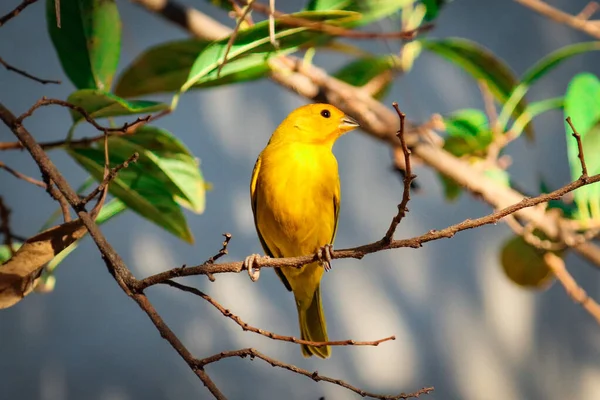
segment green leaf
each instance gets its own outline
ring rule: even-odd
[[[587,42],[566,46],[550,54],[539,61],[525,73],[518,86],[514,88],[509,98],[502,109],[498,118],[498,122],[502,128],[505,128],[511,115],[514,115],[514,109],[520,109],[519,104],[522,104],[522,100],[532,84],[555,68],[563,62],[576,55],[592,51],[600,50],[600,41],[595,41],[591,42]]]
[[[276,20],[275,25],[275,38],[279,44],[279,50],[274,50],[269,38],[269,32],[268,21],[260,22],[249,28],[238,32],[234,42],[227,56],[230,69],[238,72],[242,69],[266,63],[272,57],[294,51],[303,45],[312,44],[330,37],[322,32],[308,30],[304,27],[291,27],[281,22]],[[181,94],[195,85],[217,79],[218,69],[225,55],[229,37],[209,44],[199,55],[194,63],[187,79],[180,89]],[[358,14],[353,12],[339,11],[330,11],[326,12],[310,12],[296,13],[290,15],[316,21],[325,21],[332,24],[340,25],[356,18]],[[243,63],[241,67],[234,65],[239,62]]]
[[[394,70],[399,67],[400,61],[398,57],[391,55],[376,57],[364,57],[351,62],[333,74],[334,77],[347,83],[353,86],[360,87],[368,83],[374,78],[388,71]],[[373,96],[378,99],[382,98],[388,91],[392,82],[390,81],[386,84]]]
[[[138,165],[158,180],[174,195],[174,199],[181,205],[196,213],[202,213],[205,208],[205,194],[206,186],[197,161],[188,149],[179,140],[166,130],[150,126],[144,126],[136,131],[135,135],[121,136],[114,136],[110,144],[117,147],[120,152],[131,154],[137,151],[140,155]]]
[[[536,117],[544,113],[549,111],[563,109],[564,101],[563,97],[555,97],[557,98],[552,98],[535,102],[528,105],[524,111],[515,121],[509,131],[516,136],[519,136],[527,125]]]
[[[197,57],[211,42],[192,39],[165,43],[151,48],[139,56],[121,75],[116,85],[115,94],[122,97],[129,97],[168,92],[176,92],[184,84]],[[265,77],[271,71],[263,56],[255,65],[239,62],[225,65],[219,76],[211,80],[206,80],[199,84],[193,86],[192,89],[209,87],[251,81]]]
[[[109,186],[109,192],[122,201],[125,205],[145,218],[164,228],[178,237],[190,243],[194,241],[184,216],[171,191],[162,181],[155,176],[154,171],[146,170],[147,162],[130,163],[128,168],[123,168]],[[68,148],[68,153],[98,181],[103,180],[104,164],[104,150],[98,147],[82,148]],[[124,150],[118,146],[110,143],[115,137],[110,137],[109,144],[111,166],[122,163],[132,155]]]
[[[538,249],[527,243],[523,237],[519,236],[512,236],[503,245],[500,254],[500,259],[502,268],[507,277],[514,283],[525,288],[543,290],[547,289],[554,280],[554,276],[544,259],[545,251]]]
[[[46,14],[49,33],[60,60],[63,70],[75,86],[80,89],[89,88],[95,88],[109,90],[118,64],[121,40],[121,24],[117,7],[114,0],[78,0],[60,1],[61,28],[57,27],[55,8],[55,0],[46,0]]]
[[[600,82],[595,75],[588,73],[580,73],[573,78],[569,84],[565,96],[564,112],[566,117],[571,117],[571,121],[581,138],[587,170],[589,175],[600,173],[600,159],[598,155],[600,151]],[[577,189],[574,194],[579,213],[579,218],[586,220],[592,218],[600,218],[600,185],[594,184]],[[578,157],[579,152],[577,142],[572,136],[572,129],[565,123],[566,132],[567,150],[572,180],[578,179],[582,172],[580,161]]]
[[[427,11],[425,17],[425,21],[429,22],[437,18],[441,9],[450,1],[444,0],[420,0],[425,6]]]
[[[352,22],[351,27],[363,26],[375,21],[388,17],[396,13],[404,7],[413,4],[416,0],[311,0],[306,9],[310,11],[344,10],[357,12],[361,14],[361,18]]]
[[[423,48],[432,52],[456,64],[476,79],[484,81],[496,100],[502,104],[506,103],[518,82],[515,74],[508,66],[505,62],[483,46],[469,40],[460,38],[449,38],[438,40],[429,40],[425,39],[421,40]],[[509,116],[514,112],[515,117],[523,113],[527,104],[520,98],[515,105]],[[532,135],[532,130],[527,131]]]
[[[446,140],[443,148],[459,158],[465,155],[483,155],[487,149],[492,140],[492,134],[488,122],[487,117],[481,110],[473,109],[464,109],[454,113],[444,119],[446,130],[449,136]]]
[[[86,111],[94,118],[99,118],[140,114],[147,114],[168,109],[169,105],[153,101],[133,100],[128,101],[110,93],[95,89],[83,89],[72,93],[67,100],[70,103],[81,107]],[[75,125],[85,118],[75,110],[69,110]]]

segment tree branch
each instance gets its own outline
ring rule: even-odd
[[[216,399],[224,400],[225,396],[217,387],[205,371],[204,367],[210,358],[202,360],[196,360],[156,311],[143,292],[140,283],[134,276],[114,249],[108,242],[94,221],[91,215],[85,210],[85,205],[30,133],[22,126],[22,122],[0,103],[0,118],[11,130],[23,145],[27,149],[45,177],[50,181],[54,182],[70,206],[74,209],[97,246],[108,269],[115,279],[122,290],[137,303],[140,308],[145,312],[162,336],[169,343],[200,379]],[[321,380],[334,383],[359,393],[364,393],[363,396],[372,395],[342,381],[318,375],[316,372],[312,374],[315,381]],[[307,372],[294,366],[271,360],[281,367],[303,374]],[[433,388],[418,390],[417,395],[430,392]],[[256,352],[256,357],[268,358],[260,353]],[[390,398],[390,397],[375,395],[375,398]]]
[[[367,397],[384,400],[395,400],[402,399],[417,398],[421,395],[430,393],[435,389],[432,387],[426,387],[412,393],[402,393],[395,395],[381,395],[365,391],[351,385],[341,380],[321,375],[316,371],[312,372],[297,367],[293,365],[284,363],[269,357],[252,348],[246,348],[232,351],[225,351],[198,361],[198,366],[203,367],[207,365],[221,360],[226,358],[235,357],[242,357],[240,358],[250,357],[251,359],[258,358],[266,362],[272,366],[288,370],[295,373],[305,376],[317,382],[322,381],[334,384],[355,392],[363,397]]]
[[[205,300],[218,310],[223,316],[232,320],[241,327],[244,331],[248,331],[276,340],[317,347],[328,346],[377,346],[381,343],[392,340],[395,340],[395,336],[391,336],[373,341],[356,341],[350,339],[346,340],[323,342],[317,342],[300,339],[293,337],[280,335],[258,328],[252,326],[247,323],[227,309],[210,296],[196,288],[178,283],[171,280],[168,280],[161,283],[178,289],[195,295]]]
[[[305,65],[289,56],[270,60],[273,70],[270,77],[275,82],[311,100],[327,102],[334,105],[358,120],[361,126],[361,131],[387,143],[395,149],[399,144],[395,129],[397,116],[388,108],[361,90],[329,76],[325,71],[313,65]],[[435,170],[451,178],[464,188],[475,194],[497,210],[519,202],[525,196],[509,187],[500,185],[487,177],[481,172],[437,146],[419,140],[420,133],[429,130],[407,122],[406,135],[407,145],[412,149],[412,155]],[[135,2],[179,25],[197,37],[207,39],[221,39],[232,32],[229,28],[211,19],[199,11],[184,7],[172,0],[132,0]],[[549,218],[543,210],[523,208],[517,212],[517,216],[525,222],[534,224],[536,228],[542,231],[551,239],[557,238],[559,233],[555,218]],[[600,247],[588,242],[573,246],[574,251],[584,257],[596,266],[600,268]],[[183,25],[180,20],[173,19],[173,13],[164,13],[165,9],[178,10],[177,15],[190,15]],[[157,8],[157,2],[163,6]]]
[[[12,71],[16,73],[45,85],[46,84],[61,84],[61,81],[57,80],[49,80],[36,77],[23,70],[17,68],[9,64],[1,58],[0,59],[0,64],[2,64],[8,71]]]
[[[600,39],[600,21],[588,21],[589,16],[587,12],[581,12],[585,15],[574,16],[564,12],[540,0],[515,0],[516,2],[533,10],[538,13],[551,19],[559,23],[564,24],[574,29],[584,32],[593,37]],[[590,9],[590,5],[598,5],[594,2],[590,2],[586,8],[586,9]]]
[[[1,27],[13,18],[19,15],[21,11],[23,11],[25,8],[34,3],[38,1],[36,0],[23,0],[17,7],[10,12],[0,18],[0,27]]]

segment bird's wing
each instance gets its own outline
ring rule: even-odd
[[[262,246],[266,254],[270,257],[275,257],[274,253],[270,250],[260,231],[259,226],[257,222],[257,200],[258,196],[257,185],[258,175],[260,170],[261,162],[261,157],[259,156],[254,167],[252,175],[250,188],[251,198],[251,203],[254,217],[254,221],[257,233]],[[286,277],[285,277],[280,268],[274,268],[277,275],[280,279],[288,291],[292,291],[292,288]]]
[[[341,195],[340,190],[340,186],[339,179],[338,179],[336,187],[334,188],[333,199],[334,221],[334,226],[332,236],[330,243],[331,244],[333,244],[336,234],[338,225],[338,221],[340,206],[340,199]]]

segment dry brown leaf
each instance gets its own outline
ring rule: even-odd
[[[80,219],[65,223],[51,228],[29,239],[21,246],[13,257],[0,266],[0,309],[12,306],[18,302],[32,291],[44,265],[50,261],[63,250],[76,240],[84,236],[87,231]]]

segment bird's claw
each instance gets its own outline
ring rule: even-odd
[[[244,265],[246,267],[249,276],[252,281],[255,282],[259,279],[260,275],[260,269],[254,269],[254,264],[262,257],[258,254],[253,254],[245,258]],[[267,258],[266,255],[265,258]]]
[[[319,249],[317,252],[317,256],[322,263],[323,263],[324,270],[327,271],[331,270],[331,263],[332,259],[333,245],[329,244],[327,244]]]

